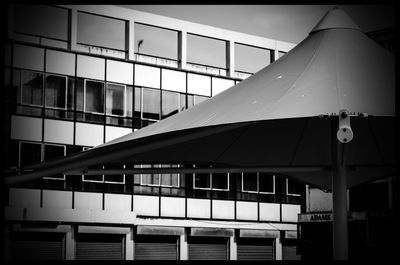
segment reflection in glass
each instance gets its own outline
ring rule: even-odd
[[[154,185],[159,186],[160,184],[160,174],[141,174],[141,185]],[[158,165],[153,165],[145,164],[141,166],[143,167],[142,168],[157,168],[160,166]]]
[[[212,176],[212,188],[215,189],[228,189],[228,173],[213,173]]]
[[[250,73],[254,73],[260,70],[271,63],[271,50],[241,44],[235,43],[235,70]]]
[[[212,66],[220,68],[226,68],[226,42],[221,40],[214,39],[196,35],[191,34],[187,34],[187,60],[189,63],[193,63],[205,65]]]
[[[257,178],[257,173],[243,173],[242,182],[243,180],[243,191],[251,191],[256,192],[258,191]]]
[[[106,89],[106,114],[124,116],[125,114],[124,108],[125,96],[125,86],[123,85],[111,84],[107,84]]]
[[[42,162],[41,161],[41,144],[24,142],[20,142],[20,156],[19,165],[23,167],[26,166],[24,167],[31,165]]]
[[[177,173],[172,173],[170,174],[161,174],[161,186],[168,186],[179,187],[179,174]],[[168,168],[172,167],[175,168],[179,166],[177,165],[168,165],[164,164],[160,166],[163,168]]]
[[[45,106],[48,107],[60,108],[64,109],[66,108],[67,90],[67,78],[63,76],[52,75],[48,75],[46,76],[45,85]]]
[[[181,108],[180,105],[180,97],[181,99],[180,93],[167,91],[162,91],[162,119],[175,114],[178,113]]]
[[[274,191],[274,176],[271,174],[263,173],[259,173],[259,191],[262,192],[266,192],[273,193]]]
[[[143,88],[142,93],[143,93],[142,98],[142,118],[147,119],[159,120],[160,118],[160,90]]]
[[[194,95],[194,105],[196,105],[208,99],[209,97]]]
[[[42,73],[27,71],[23,71],[22,74],[22,88],[21,103],[27,104],[38,105],[42,105],[43,74]]]
[[[125,22],[121,20],[104,17],[96,15],[89,14],[81,12],[78,12],[78,20],[77,39],[78,43],[110,48],[120,50],[125,50]]]
[[[104,113],[104,83],[90,80],[85,80],[85,111],[87,112]]]
[[[194,188],[204,188],[209,189],[211,188],[210,183],[211,174],[209,173],[197,173],[195,174],[194,175]]]

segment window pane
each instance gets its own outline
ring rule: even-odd
[[[257,184],[257,173],[243,173],[243,191],[253,191],[257,192],[258,191]]]
[[[85,103],[85,111],[89,112],[104,113],[104,84],[100,82],[90,81],[91,80],[86,80]]]
[[[266,49],[239,44],[235,43],[235,69],[238,71],[246,72],[250,73],[254,73],[260,70],[271,63],[271,51]]]
[[[106,105],[106,114],[117,115],[123,116],[125,114],[124,110],[125,92],[125,86],[121,85],[111,84],[107,84]]]
[[[161,174],[161,185],[164,186],[171,186],[178,187],[179,175],[178,173],[173,173],[169,174]],[[179,166],[177,165],[166,165],[164,164],[160,166],[164,168],[166,168],[174,167],[175,168]]]
[[[213,77],[212,80],[212,96],[214,96],[235,85],[234,80],[233,80],[218,78]]]
[[[110,183],[118,183],[123,184],[124,182],[124,175],[122,174],[118,174],[120,175],[104,175],[104,181]],[[125,168],[124,166],[120,166],[119,168]],[[106,168],[105,166],[104,168]]]
[[[211,96],[211,78],[210,76],[194,74],[189,73],[188,76],[188,93],[206,96]]]
[[[20,142],[20,166],[27,166],[41,162],[41,144]]]
[[[162,119],[172,115],[178,113],[180,108],[180,93],[167,91],[162,91]]]
[[[134,113],[135,111],[134,117],[137,118],[141,118],[141,91],[142,91],[141,87],[135,87],[134,93]]]
[[[288,189],[288,194],[295,194],[300,195],[304,189],[304,184],[291,180],[288,179],[287,181]]]
[[[66,93],[67,81],[66,77],[53,75],[47,75],[46,77],[45,94],[45,104],[47,107],[66,108]]]
[[[158,90],[143,88],[143,99],[142,103],[143,109],[143,118],[148,119],[160,120],[160,90]]]
[[[194,63],[211,66],[222,68],[226,68],[226,42],[224,41],[195,35],[191,34],[187,34],[187,61],[190,63]]]
[[[48,6],[40,5],[14,5],[15,14],[14,25],[16,32],[24,33],[47,37],[67,41],[68,37],[68,10],[60,8]]]
[[[159,186],[160,184],[160,174],[142,174],[142,185],[155,185]],[[146,164],[148,165],[142,165],[142,168],[152,168],[160,167],[157,165],[150,165]]]
[[[126,110],[126,116],[128,117],[132,117],[133,115],[133,87],[131,86],[127,86],[126,89],[126,107],[125,112]]]
[[[186,94],[180,94],[180,111],[182,111],[186,109]]]
[[[187,104],[187,108],[190,108],[194,106],[195,105],[194,102],[194,95],[187,95],[187,101],[188,99]]]
[[[114,49],[123,50],[125,49],[125,22],[121,20],[109,18],[104,17],[80,12],[78,12],[78,22],[77,39],[78,43],[93,45],[102,47],[106,47]]]
[[[274,176],[270,174],[264,173],[259,173],[259,191],[262,192],[274,192]]]
[[[213,173],[212,176],[212,188],[217,189],[228,189],[228,174],[226,173]]]
[[[169,90],[179,92],[186,93],[186,73],[184,72],[177,71],[166,69],[162,69],[162,89],[165,90]]]
[[[22,94],[21,103],[36,105],[42,105],[42,100],[43,78],[43,74],[35,72],[27,71],[23,71],[22,84]]]
[[[59,158],[64,156],[64,152],[65,148],[64,146],[57,145],[53,145],[45,144],[44,147],[44,161],[50,160],[52,159]]]
[[[101,182],[105,181],[103,179],[103,175],[84,175],[83,178],[84,181],[90,181]]]
[[[72,110],[74,109],[74,96],[75,92],[74,88],[75,84],[75,78],[69,77],[68,76],[67,93],[67,109]]]
[[[176,60],[178,55],[177,56],[178,46],[178,32],[176,31],[135,23],[135,44],[134,48],[135,53],[145,54],[160,57],[168,58]],[[139,47],[138,46],[139,40],[141,43]]]
[[[85,80],[82,78],[77,78],[76,83],[76,94],[77,92],[76,101],[76,105],[77,103],[76,110],[79,111],[84,111],[84,86]]]
[[[197,173],[195,174],[194,175],[194,184],[195,188],[210,188],[210,174],[208,173]]]

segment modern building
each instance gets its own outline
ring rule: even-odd
[[[5,100],[4,104],[6,169],[18,170],[32,164],[76,153],[119,137],[191,107],[229,88],[276,60],[296,45],[291,43],[259,37],[115,6],[101,5],[61,5],[53,6],[9,5],[8,10],[8,30],[5,45]],[[236,173],[227,172],[215,174],[150,174],[82,176],[58,175],[5,188],[5,251],[7,259],[122,259],[126,260],[157,259],[190,260],[194,259],[261,260],[297,259],[298,214],[306,210],[306,186],[289,180],[284,176],[258,172]],[[139,165],[133,164],[120,164],[121,168],[179,166],[175,165]],[[192,165],[196,167],[207,167],[213,165]]]

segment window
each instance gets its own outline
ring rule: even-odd
[[[106,114],[111,115],[126,116],[127,113],[125,105],[126,86],[125,85],[121,85],[113,84],[108,83],[106,87]]]
[[[242,176],[242,192],[259,193],[275,193],[275,176],[270,174],[264,173],[256,173],[250,172],[252,173],[243,173]]]
[[[193,174],[193,188],[195,189],[222,190],[229,190],[229,174],[227,173],[197,173]]]
[[[66,146],[62,145],[44,144],[44,149],[43,160],[46,161],[47,161],[58,158],[63,157],[66,155]],[[44,177],[44,179],[50,179],[61,180],[65,180],[65,175],[61,174],[59,174],[54,176],[48,177]]]
[[[23,104],[36,105],[40,106],[44,103],[42,102],[43,80],[43,74],[41,73],[29,71],[21,71],[22,75],[21,96],[21,103]]]
[[[67,82],[67,77],[63,76],[51,75],[46,75],[45,88],[45,106],[48,107],[66,109],[67,105],[67,97],[68,99],[67,90],[68,87]]]
[[[185,109],[185,95],[177,92],[166,91],[162,90],[164,91],[161,91],[162,95],[162,108],[161,112],[162,118],[163,119],[170,116],[175,114]]]
[[[100,16],[81,12],[78,12],[78,17],[77,42],[80,44],[91,45],[101,47],[109,48],[117,50],[125,50],[125,21],[117,19]]]
[[[14,28],[16,33],[21,33],[31,35],[46,37],[53,39],[68,41],[68,10],[66,9],[56,7],[40,5],[14,5],[15,14],[14,23]]]
[[[286,194],[288,195],[297,196],[301,196],[302,192],[304,189],[304,184],[297,182],[292,180],[286,179]]]
[[[82,182],[86,182],[103,183],[104,181],[104,175],[86,175],[82,174]],[[91,147],[83,147],[83,151],[85,151],[91,149]],[[104,169],[104,165],[102,168]]]
[[[25,167],[42,162],[41,153],[42,147],[40,143],[24,142],[19,142],[19,166],[24,167]]]
[[[189,64],[191,63],[203,65],[226,69],[226,41],[190,34],[187,34],[187,60]]]
[[[125,174],[118,174],[113,175],[104,175],[104,183],[117,184],[125,184]],[[127,166],[123,165],[118,168],[120,168],[125,169],[126,167]],[[103,168],[106,169],[105,165]]]
[[[90,80],[85,80],[85,85],[84,90],[85,88],[84,96],[85,100],[84,101],[85,104],[84,109],[86,112],[99,113],[104,113],[104,83],[96,81]]]
[[[260,70],[270,64],[272,56],[271,55],[272,51],[264,48],[257,47],[245,45],[243,44],[235,43],[235,69],[240,72],[249,73],[254,73]]]
[[[228,190],[229,188],[229,173],[213,173],[212,176],[212,189],[215,190]]]
[[[154,89],[142,88],[142,119],[159,120],[160,118],[160,90]]]
[[[141,182],[140,180],[141,185],[153,186],[170,187],[179,187],[179,174],[175,173],[167,174],[151,173],[153,174],[140,174],[140,176]],[[152,165],[148,164],[144,164],[139,167],[144,168],[161,168],[178,167],[178,165],[156,164]]]

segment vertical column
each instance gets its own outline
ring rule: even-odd
[[[179,253],[180,255],[179,260],[188,260],[188,251],[187,234],[187,229],[184,229],[184,234],[182,235],[180,235],[179,242]]]
[[[237,244],[235,234],[234,232],[234,235],[229,238],[229,244],[230,244],[229,248],[230,256],[229,260],[237,260]]]
[[[186,69],[187,55],[187,32],[185,31],[180,31],[178,35],[178,67],[182,69]]]
[[[134,260],[134,231],[133,226],[130,230],[130,231],[127,235],[126,233],[125,242],[125,259],[128,260]]]
[[[134,21],[132,20],[130,20],[126,22],[126,26],[125,43],[125,49],[127,50],[126,55],[126,59],[131,60],[135,60],[134,49],[135,40],[134,29]]]
[[[275,44],[274,55],[274,61],[275,61],[280,58],[279,57],[278,43],[279,42],[275,41],[276,45]]]
[[[71,224],[70,229],[67,233],[66,231],[65,240],[65,259],[68,260],[74,260],[75,258],[75,238],[75,233],[74,229],[75,229],[73,225],[72,226]]]
[[[77,23],[78,17],[78,13],[77,9],[73,8],[70,10],[69,19],[69,29],[68,31],[69,35],[68,37],[69,41],[68,45],[70,50],[76,50],[77,48],[77,27],[78,27]]]
[[[226,42],[226,66],[228,70],[227,75],[229,77],[234,78],[235,74],[235,54],[234,45],[234,41],[230,40]]]
[[[275,260],[282,260],[283,258],[282,250],[282,246],[281,237],[279,237],[275,239]]]

